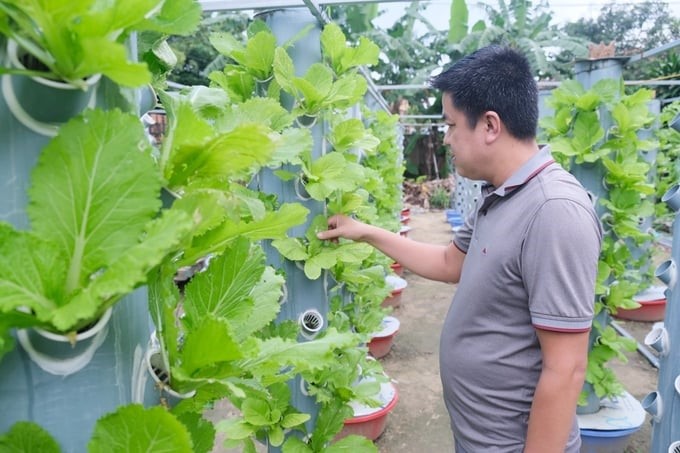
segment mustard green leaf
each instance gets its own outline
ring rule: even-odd
[[[229,208],[233,209],[233,202],[228,198],[228,194],[221,190],[207,189],[195,189],[188,192],[179,199],[175,200],[172,206],[172,210],[179,210],[184,212],[190,217],[195,220],[196,225],[193,230],[193,236],[198,236],[221,224],[224,220]]]
[[[222,71],[213,71],[207,76],[211,82],[211,87],[219,87],[225,91],[230,99],[236,102],[243,102],[251,97],[255,88],[255,79],[241,67],[227,64]]]
[[[154,31],[162,33],[166,35],[178,35],[185,36],[190,34],[195,31],[201,21],[202,11],[200,3],[194,0],[165,0],[159,13],[152,16],[142,23],[139,28],[143,30]]]
[[[268,432],[268,440],[271,445],[275,447],[280,447],[285,439],[283,429],[275,424],[274,426],[271,426]]]
[[[346,37],[338,25],[334,23],[329,23],[325,25],[320,37],[321,47],[325,57],[336,72],[339,74],[341,66],[341,60],[347,48]]]
[[[297,91],[293,83],[294,79],[296,78],[295,73],[295,67],[291,58],[288,54],[285,49],[279,47],[275,51],[273,66],[275,80],[283,90],[297,98]]]
[[[299,343],[295,341],[274,337],[262,341],[260,350],[257,357],[239,361],[240,365],[250,370],[255,376],[270,375],[272,371],[278,372],[282,366],[289,365],[294,367],[299,372],[324,369],[336,361],[333,351],[337,349],[343,349],[357,344],[357,337],[351,333],[338,333],[336,329],[330,328],[325,331],[323,336],[310,341]]]
[[[330,445],[325,449],[325,453],[347,453],[351,452],[372,453],[377,453],[378,451],[377,446],[369,439],[363,436],[357,435],[350,435]]]
[[[36,237],[29,232],[22,232],[14,230],[10,225],[0,221],[0,318],[7,316],[6,313],[21,307],[26,307],[34,311],[37,317],[45,319],[54,308],[66,302],[63,283],[66,276],[66,260],[56,247]]]
[[[368,86],[365,78],[361,75],[348,73],[342,76],[334,83],[325,103],[340,109],[349,108],[361,100],[365,94]]]
[[[591,93],[597,93],[597,95],[604,103],[609,104],[614,102],[621,98],[624,92],[623,79],[603,78],[594,84],[589,91]]]
[[[216,127],[219,132],[227,132],[244,123],[257,123],[262,124],[275,131],[280,132],[293,124],[294,118],[278,101],[270,98],[255,97],[240,103],[231,105],[226,111],[224,115],[215,122]]]
[[[281,448],[282,453],[314,453],[314,451],[305,443],[300,439],[294,436],[289,436],[285,441]]]
[[[184,413],[177,416],[178,420],[187,428],[191,436],[194,453],[208,453],[213,450],[215,438],[215,429],[212,422],[209,421],[204,418],[198,413]]]
[[[254,426],[241,419],[227,419],[219,422],[216,426],[217,431],[225,434],[228,439],[235,439],[240,440],[249,437],[255,433],[256,429]]]
[[[366,37],[363,36],[359,38],[359,43],[355,47],[351,47],[347,49],[341,59],[341,65],[340,72],[337,74],[341,75],[351,69],[359,66],[366,65],[372,66],[377,64],[380,51],[380,49],[376,44]]]
[[[278,168],[283,164],[289,163],[296,164],[300,162],[300,156],[311,151],[313,147],[313,139],[310,130],[298,128],[289,128],[282,132],[279,136],[274,138],[275,149],[271,159],[267,166],[270,168]]]
[[[275,319],[281,309],[280,300],[283,292],[282,288],[285,283],[285,279],[280,275],[276,274],[275,270],[271,267],[267,266],[260,280],[253,289],[250,295],[253,301],[253,308],[248,319],[236,327],[239,336],[243,338],[256,332],[263,328]]]
[[[311,418],[310,414],[302,413],[287,413],[283,418],[281,425],[284,428],[292,428],[300,425],[306,422]]]
[[[185,259],[188,263],[192,263],[197,259],[209,253],[221,253],[225,247],[238,237],[242,235],[254,240],[285,238],[288,230],[293,227],[304,223],[309,212],[307,208],[298,203],[286,203],[281,206],[278,211],[268,212],[262,219],[250,222],[241,222],[227,219],[218,227],[195,239],[191,247],[185,251]]]
[[[272,241],[272,246],[277,249],[282,256],[291,261],[301,261],[307,259],[309,255],[308,254],[305,245],[297,238],[287,237],[289,238],[277,239]]]
[[[173,164],[174,170],[169,184],[173,187],[180,187],[196,181],[217,179],[224,180],[243,178],[253,174],[263,166],[268,163],[274,151],[274,143],[269,137],[270,130],[262,125],[252,123],[238,126],[233,130],[215,137],[203,147],[195,148],[177,149],[173,156]]]
[[[139,451],[177,453],[193,453],[193,448],[190,436],[186,428],[171,414],[163,407],[157,406],[147,409],[138,404],[123,406],[99,419],[95,426],[93,435],[88,445],[88,453],[125,453],[133,451]]]
[[[265,268],[264,254],[260,248],[251,245],[247,239],[239,238],[232,243],[221,255],[211,260],[207,270],[196,275],[185,289],[185,322],[190,325],[197,325],[201,319],[209,315],[219,318],[227,319],[236,326],[248,317],[252,310],[253,302],[251,298],[251,293],[253,289],[260,280]]]
[[[592,112],[596,110],[601,101],[599,93],[593,90],[591,90],[576,99],[575,106],[580,110],[586,112]]]
[[[349,151],[353,148],[357,148],[363,151],[368,152],[375,150],[381,141],[369,132],[364,126],[362,121],[356,118],[351,118],[334,125],[328,137],[328,139],[336,151],[341,152]]]
[[[218,32],[216,33],[212,33],[209,37],[209,41],[214,48],[221,54],[232,59],[241,65],[246,66],[246,47],[230,33],[224,32]]]
[[[69,82],[74,83],[90,74],[100,73],[106,76],[116,83],[124,86],[137,87],[151,83],[151,74],[146,63],[139,63],[128,61],[127,50],[124,45],[116,42],[112,42],[105,38],[93,39],[82,42],[82,52],[90,56],[88,59],[80,64],[77,69],[73,71],[72,79],[68,79]]]
[[[258,80],[263,81],[269,78],[272,73],[274,56],[276,47],[276,37],[269,31],[260,31],[249,39],[246,46],[245,65],[249,72]]]
[[[164,211],[162,216],[152,220],[148,223],[143,233],[138,236],[136,244],[132,245],[118,256],[115,261],[102,268],[72,300],[55,310],[52,316],[52,323],[58,330],[66,332],[81,320],[87,321],[101,314],[103,310],[137,287],[145,283],[149,272],[160,263],[167,255],[176,250],[181,241],[191,230],[193,221],[181,211]]]
[[[33,422],[21,421],[13,424],[10,428],[4,435],[0,436],[0,451],[8,453],[59,453],[62,451],[59,445],[49,432]]]
[[[212,366],[222,362],[232,361],[242,358],[243,354],[229,322],[223,319],[218,319],[211,313],[198,320],[197,324],[185,333],[184,344],[180,353],[181,366],[187,375],[194,376],[204,368]]]
[[[336,189],[345,192],[356,189],[363,179],[364,173],[361,165],[348,162],[343,153],[331,152],[315,160],[309,170],[316,180],[306,183],[305,188],[311,197],[317,200],[323,200],[331,195]]]
[[[573,136],[572,143],[574,147],[579,153],[583,153],[589,150],[604,138],[604,130],[600,124],[597,114],[593,112],[580,112],[573,125]]]
[[[140,122],[134,115],[113,111],[90,110],[62,126],[58,135],[45,147],[32,174],[32,185],[29,191],[31,202],[27,209],[33,229],[38,236],[57,245],[68,261],[66,284],[66,293],[72,292],[88,283],[95,272],[112,264],[128,249],[136,243],[146,224],[158,212],[161,182]]]
[[[166,180],[171,180],[176,167],[182,164],[176,157],[176,154],[187,153],[186,149],[190,149],[197,153],[216,135],[212,126],[196,112],[188,100],[171,96],[163,92],[159,92],[159,97],[165,108],[167,117],[167,127],[168,133],[163,142],[159,162],[161,173]]]

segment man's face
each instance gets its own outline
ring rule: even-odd
[[[455,108],[450,94],[445,93],[442,98],[443,112],[443,118],[448,127],[444,139],[444,143],[449,146],[452,159],[458,173],[462,176],[472,179],[482,179],[479,173],[481,169],[481,162],[483,147],[483,126],[480,120],[475,127],[471,128],[464,114]]]

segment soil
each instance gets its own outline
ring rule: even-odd
[[[402,294],[401,306],[395,309],[393,315],[400,320],[400,328],[389,354],[380,359],[386,372],[396,384],[399,394],[399,402],[388,418],[386,429],[376,443],[381,453],[453,452],[453,440],[449,424],[449,418],[443,403],[438,361],[439,335],[451,298],[455,291],[455,285],[429,281],[419,277],[405,270],[404,277],[408,283]],[[610,365],[629,393],[639,400],[655,389],[657,382],[657,369],[638,352],[627,353],[628,362],[611,361]],[[453,237],[443,211],[426,209],[411,207],[409,238],[431,243],[448,244]],[[651,447],[651,428],[648,415],[644,424],[630,439],[624,453],[648,453]],[[617,320],[617,324],[642,344],[644,337],[651,329],[653,323]]]

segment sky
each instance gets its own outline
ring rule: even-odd
[[[596,18],[602,6],[613,2],[610,0],[548,0],[549,6],[553,13],[553,20],[558,24],[577,20],[581,18],[592,19]],[[447,29],[450,10],[451,0],[432,0],[427,2],[426,16],[437,29]],[[380,3],[380,10],[385,10],[384,14],[373,22],[381,28],[387,28],[397,19],[401,16],[408,2],[404,3]],[[468,6],[470,10],[469,21],[470,26],[477,20],[483,18],[483,8],[477,6],[480,2],[473,0],[468,0]],[[680,0],[669,0],[670,9],[676,17],[680,17]],[[626,4],[641,3],[645,0],[627,0],[616,3]],[[496,7],[497,0],[488,0],[488,3]]]

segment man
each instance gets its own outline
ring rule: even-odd
[[[415,273],[434,280],[459,283],[442,330],[440,342],[440,364],[445,403],[449,412],[457,453],[500,452],[579,452],[580,440],[575,411],[585,374],[589,332],[593,316],[594,288],[602,234],[599,221],[587,193],[576,179],[552,160],[548,147],[539,148],[535,139],[538,113],[537,87],[526,58],[511,49],[491,45],[465,57],[433,79],[433,86],[442,91],[443,115],[448,127],[444,142],[450,147],[459,175],[486,182],[476,210],[448,247],[419,243],[342,215],[329,218],[329,230],[318,233],[321,239],[345,238],[367,242]]]

